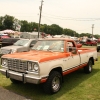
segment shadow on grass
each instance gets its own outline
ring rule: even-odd
[[[30,100],[58,100],[58,98],[59,98],[63,95],[65,95],[69,93],[69,91],[70,91],[76,87],[77,87],[83,82],[87,80],[93,76],[98,72],[100,71],[100,69],[93,69],[92,73],[88,74],[85,74],[83,71],[83,69],[79,69],[81,70],[78,70],[65,76],[64,77],[64,84],[63,82],[61,90],[57,93],[53,95],[49,95],[43,92],[43,89],[42,91],[41,85],[37,85],[26,83],[28,84],[22,84],[24,83],[18,84],[14,84],[12,83],[8,86],[3,87],[9,90],[9,91],[13,91],[14,93],[22,95],[28,98],[30,98]]]

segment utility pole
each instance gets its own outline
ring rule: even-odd
[[[92,41],[93,39],[93,32],[94,24],[92,24]]]
[[[74,33],[74,39],[75,37],[75,31]]]
[[[39,15],[39,19],[38,32],[38,38],[39,38],[40,26],[41,20],[41,16],[42,10],[43,0],[41,2],[41,6],[39,6],[40,13]]]

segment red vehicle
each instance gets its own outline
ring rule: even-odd
[[[99,43],[100,43],[100,38],[96,41]]]
[[[2,39],[7,38],[11,38],[7,35],[5,35],[1,34],[0,37],[0,41],[2,41]]]
[[[76,42],[77,48],[81,48],[82,46],[82,44],[78,42]]]
[[[86,45],[91,46],[95,45],[93,46],[97,45],[97,41],[93,40],[87,40],[85,44]]]

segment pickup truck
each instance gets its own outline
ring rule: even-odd
[[[96,48],[77,48],[76,43],[75,41],[69,39],[63,38],[51,38],[47,39],[39,40],[38,41],[29,52],[14,53],[12,54],[3,55],[1,58],[1,67],[0,72],[8,78],[14,83],[20,83],[18,82],[29,83],[38,84],[42,84],[43,88],[44,91],[49,94],[53,94],[58,92],[61,89],[63,80],[64,80],[63,77],[64,76],[68,74],[81,68],[83,68],[85,73],[91,73],[92,71],[92,65],[94,65],[98,58],[97,57],[97,53]]]

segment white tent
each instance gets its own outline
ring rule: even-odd
[[[7,34],[11,33],[15,33],[15,31],[8,29],[1,31],[4,33],[9,33]]]

